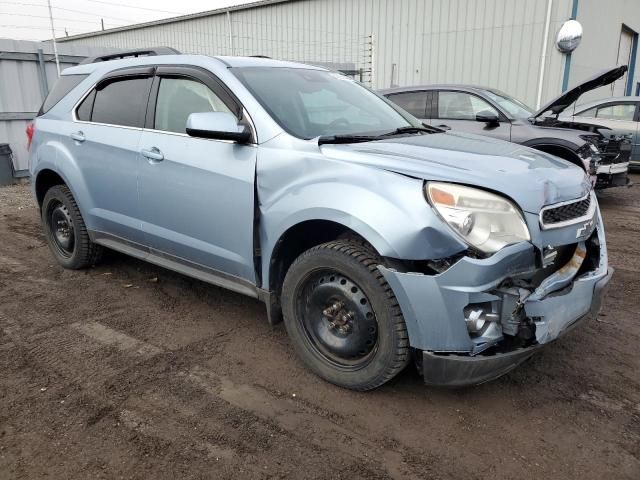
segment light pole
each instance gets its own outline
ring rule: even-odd
[[[50,0],[47,0],[50,22],[52,38],[53,47],[55,59],[57,70],[58,77],[60,77],[60,67],[58,54],[56,41],[55,37],[55,33],[53,17],[51,4]]]

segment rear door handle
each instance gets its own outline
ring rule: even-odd
[[[78,142],[83,142],[87,139],[82,131],[78,131],[78,132],[71,133],[70,136],[72,139]]]
[[[152,147],[151,149],[143,149],[141,150],[141,154],[145,157],[151,160],[158,162],[164,160],[164,156],[162,152],[156,147]]]
[[[451,127],[447,125],[443,124],[439,125],[437,125],[437,127],[442,129],[449,130],[451,129]]]

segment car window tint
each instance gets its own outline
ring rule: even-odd
[[[477,114],[483,111],[491,111],[497,115],[499,113],[485,101],[474,95],[462,92],[440,91],[438,97],[438,117],[442,119],[467,120],[475,120]]]
[[[144,123],[144,115],[148,98],[148,94],[151,78],[133,78],[135,79],[119,80],[110,82],[104,88],[97,90],[94,103],[91,119],[93,122],[124,126],[138,127],[142,127]]]
[[[96,92],[94,89],[81,103],[78,107],[76,111],[76,116],[78,120],[85,121],[91,121],[91,115]]]
[[[427,92],[421,91],[416,92],[408,92],[390,95],[388,98],[406,111],[418,118],[426,118],[426,110]]]
[[[618,104],[614,105],[609,105],[604,107],[598,108],[596,117],[598,118],[616,120],[633,121],[636,107],[635,104]]]
[[[45,113],[51,109],[54,106],[89,75],[85,74],[82,74],[80,75],[63,75],[58,79],[44,101],[38,113],[40,115]]]
[[[203,84],[194,80],[179,78],[161,78],[156,105],[154,129],[180,133],[185,133],[187,118],[192,113],[215,112],[224,112],[233,113],[213,91]]]
[[[577,116],[591,117],[595,117],[596,115],[597,107],[593,107],[595,108],[592,108],[583,112],[577,114]]]

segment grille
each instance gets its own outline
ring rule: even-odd
[[[543,225],[551,225],[576,219],[585,216],[589,210],[591,199],[589,195],[587,198],[572,203],[550,208],[543,211],[542,218]]]

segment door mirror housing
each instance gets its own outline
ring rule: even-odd
[[[496,112],[489,110],[484,110],[477,113],[476,117],[476,121],[494,125],[499,124],[499,117]]]
[[[186,126],[186,133],[190,136],[202,138],[233,141],[239,143],[248,143],[251,139],[251,130],[245,125],[239,125],[235,116],[227,112],[205,112],[201,113],[193,113],[188,116]]]

